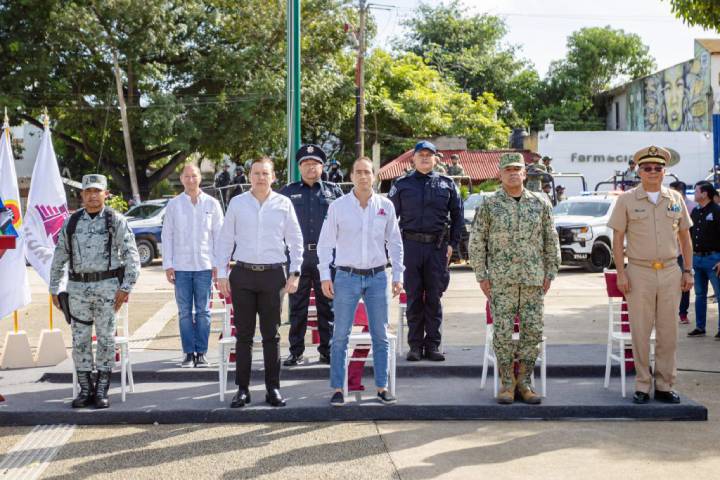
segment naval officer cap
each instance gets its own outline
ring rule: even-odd
[[[107,190],[107,179],[104,175],[98,174],[88,174],[83,176],[82,181],[82,189],[84,190],[92,188],[102,190]]]
[[[437,149],[435,145],[428,141],[424,140],[417,143],[414,148],[414,152],[416,153],[420,151],[425,149],[430,151],[434,154],[438,153],[437,152]]]
[[[665,165],[671,160],[671,153],[664,148],[655,146],[650,146],[636,152],[633,159],[637,165],[641,165],[645,163],[655,163]]]
[[[506,168],[515,167],[525,167],[524,157],[520,153],[514,152],[510,152],[508,153],[502,153],[499,164],[499,169],[502,170]]]
[[[296,161],[298,165],[307,160],[313,160],[319,163],[324,165],[326,161],[326,154],[320,146],[313,144],[307,144],[301,146],[296,153]]]

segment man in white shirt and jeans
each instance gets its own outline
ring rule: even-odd
[[[335,324],[331,347],[331,367],[330,384],[335,390],[330,405],[339,406],[344,404],[343,389],[348,340],[358,302],[362,298],[366,306],[372,343],[375,380],[378,400],[385,404],[395,403],[396,399],[387,391],[388,377],[388,304],[386,266],[388,261],[385,247],[389,251],[392,268],[392,292],[395,297],[402,291],[403,259],[403,244],[394,207],[391,201],[373,192],[374,174],[372,161],[365,156],[354,162],[351,175],[354,186],[353,190],[331,204],[321,231],[318,245],[319,267],[323,293],[334,301]],[[334,248],[336,272],[334,283],[331,279],[330,264],[333,259]]]
[[[206,357],[211,321],[209,305],[213,277],[216,271],[212,268],[213,255],[223,221],[223,213],[218,201],[200,189],[201,175],[199,168],[194,165],[186,165],[183,169],[180,178],[185,191],[169,201],[167,205],[162,227],[163,265],[167,280],[174,285],[178,312],[180,335],[184,354],[183,367],[208,367]],[[193,304],[195,315],[193,319]]]
[[[270,190],[275,177],[273,161],[266,157],[253,162],[250,171],[251,190],[235,197],[229,203],[216,254],[215,265],[218,270],[218,284],[223,295],[232,297],[236,335],[236,382],[239,390],[230,403],[231,408],[243,407],[251,401],[249,387],[252,359],[252,351],[257,315],[259,319],[263,348],[266,394],[266,402],[275,407],[286,406],[280,392],[279,376],[280,372],[279,332],[282,294],[297,292],[303,255],[303,237],[291,199]],[[287,261],[286,247],[289,251],[289,274],[286,281],[284,268]],[[228,277],[228,266],[232,257],[237,262]]]

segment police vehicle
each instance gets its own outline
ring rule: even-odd
[[[169,200],[167,198],[147,201],[132,207],[125,213],[128,223],[136,238],[136,243],[142,267],[150,265],[153,260],[161,256],[161,238],[162,224],[167,204]]]
[[[615,203],[621,192],[595,192],[580,196],[573,196],[554,207],[554,223],[558,233],[561,251],[561,265],[569,265],[582,266],[589,272],[602,272],[605,268],[609,268],[613,265],[612,246],[613,231],[607,225]]]

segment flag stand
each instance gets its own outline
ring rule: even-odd
[[[3,351],[0,357],[0,369],[26,368],[35,366],[35,364],[26,331],[19,330],[18,311],[13,311],[14,331],[6,334]]]
[[[62,332],[59,328],[53,328],[53,309],[52,296],[49,296],[49,329],[43,329],[41,332],[36,355],[36,366],[54,366],[67,359],[67,353]]]

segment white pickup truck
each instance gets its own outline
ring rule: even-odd
[[[592,194],[571,197],[554,207],[554,221],[559,237],[562,261],[562,265],[579,265],[591,272],[600,272],[613,265],[612,250],[612,231],[607,224],[615,203],[620,192],[597,192]]]

